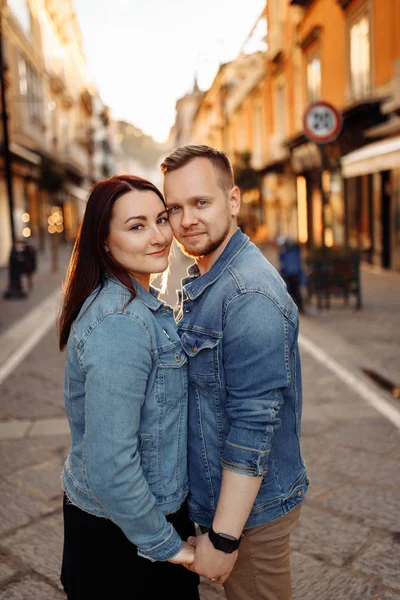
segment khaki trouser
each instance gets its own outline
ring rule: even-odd
[[[301,504],[281,518],[261,526],[248,529],[244,531],[239,549],[238,558],[228,579],[224,585],[227,600],[292,600],[292,591],[290,567],[290,535],[297,525],[301,509]]]

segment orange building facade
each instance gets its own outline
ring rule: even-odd
[[[264,24],[266,44],[252,54],[241,53],[235,61],[221,67],[210,89],[203,95],[193,121],[191,142],[206,143],[225,149],[235,162],[242,153],[250,153],[252,166],[260,176],[259,189],[244,193],[245,213],[253,216],[253,235],[272,241],[281,236],[298,239],[309,248],[323,244],[330,246],[349,246],[361,249],[364,260],[400,271],[400,0],[269,0],[254,29]],[[320,100],[328,101],[342,113],[343,128],[336,141],[325,146],[326,159],[323,166],[319,147],[304,136],[303,117],[308,104]]]

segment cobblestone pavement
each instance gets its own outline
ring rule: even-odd
[[[306,308],[307,315],[302,320],[302,331],[306,332],[311,335],[319,330],[327,338],[340,336],[351,351],[352,362],[360,368],[371,368],[395,383],[400,387],[400,355],[398,351],[400,344],[400,273],[392,273],[367,265],[361,265],[361,286],[363,302],[363,309],[359,311],[354,309],[354,298],[350,299],[348,308],[344,305],[342,299],[336,298],[332,300],[330,309],[317,310],[315,298]],[[278,262],[276,250],[269,248],[264,252],[272,264],[276,266]]]
[[[400,600],[400,431],[324,367],[303,352],[302,357],[304,380],[304,411],[302,444],[311,483],[298,528],[292,538],[294,600]],[[59,583],[62,534],[60,475],[69,444],[69,436],[65,424],[62,394],[64,356],[57,351],[55,332],[50,331],[1,386],[0,431],[0,600],[53,600],[65,598]],[[367,334],[363,335],[362,315],[355,312],[352,320],[339,308],[326,315],[304,317],[302,331],[356,372],[360,357],[374,359],[373,351],[365,348]],[[365,282],[365,297],[370,302],[368,326],[371,332],[382,332],[382,339],[390,343],[399,333],[394,329],[399,309],[386,291],[385,319],[379,328],[372,319],[381,319],[373,294]],[[201,600],[219,600],[225,597],[221,587],[204,580],[201,586]],[[169,302],[174,303],[177,279],[187,261],[178,255],[170,283]],[[374,275],[379,278],[377,286],[392,286],[392,277]],[[15,425],[22,421],[28,425],[21,430]],[[340,313],[348,323],[344,327]]]

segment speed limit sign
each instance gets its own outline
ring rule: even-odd
[[[304,131],[306,136],[312,141],[318,144],[324,144],[335,140],[339,134],[342,128],[342,116],[334,106],[324,100],[310,104],[307,108],[304,115]]]

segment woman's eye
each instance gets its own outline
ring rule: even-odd
[[[166,224],[164,223],[168,222],[168,217],[163,217],[158,220],[158,224]]]
[[[140,224],[138,224],[133,226],[129,229],[132,231],[138,231],[144,226]]]

